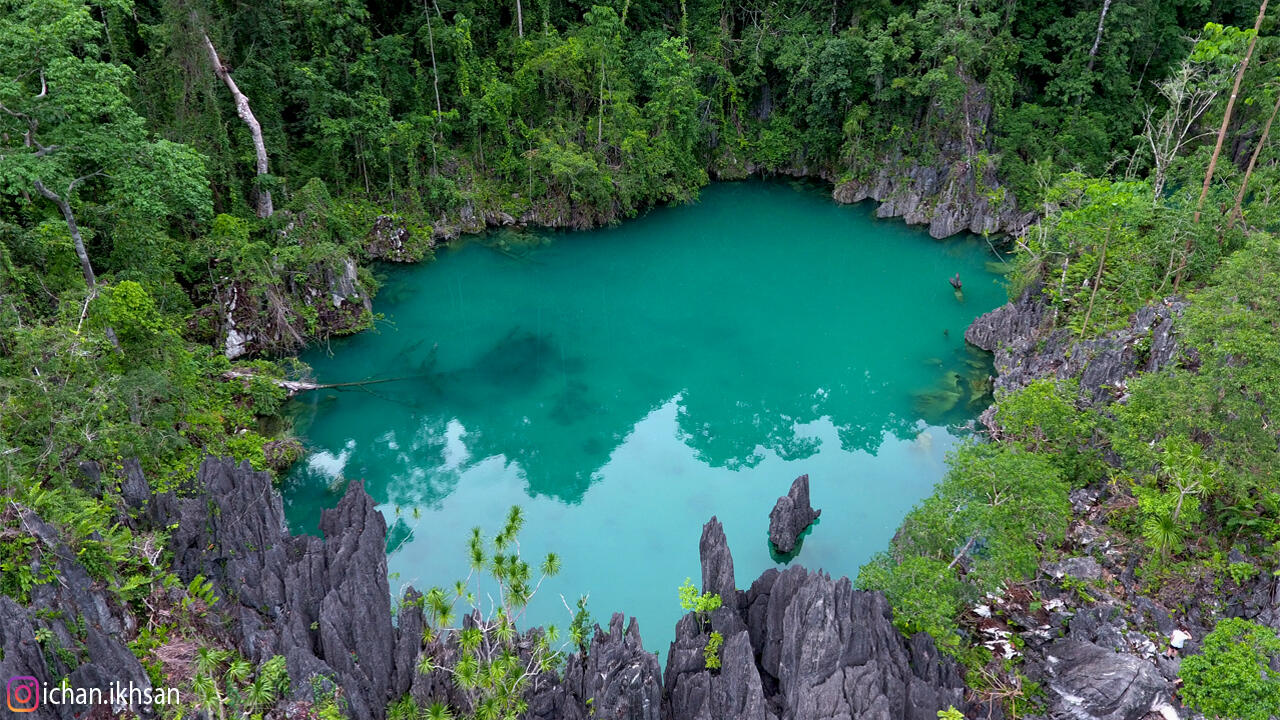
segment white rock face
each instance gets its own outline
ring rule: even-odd
[[[235,359],[245,354],[245,349],[247,338],[237,331],[228,319],[228,328],[225,346],[225,356],[229,359]]]

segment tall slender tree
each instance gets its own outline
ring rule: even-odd
[[[269,166],[268,155],[261,126],[250,106],[249,100],[239,88],[228,69],[223,63],[207,32],[203,30],[201,36],[215,74],[227,87],[233,98],[237,114],[249,129],[255,152],[255,169],[259,184],[256,190],[256,210],[259,218],[271,217],[274,211],[271,191],[260,183],[269,175]],[[194,15],[192,21],[196,25]]]
[[[1255,24],[1253,34],[1249,40],[1246,52],[1240,64],[1218,133],[1216,143],[1208,165],[1194,216],[1194,221],[1199,222],[1206,197],[1216,169],[1217,162],[1231,118],[1233,109],[1239,90],[1242,81],[1246,71],[1264,18],[1268,0],[1263,0]],[[1181,279],[1181,271],[1178,278]]]
[[[1270,131],[1277,114],[1280,110],[1280,90],[1278,90],[1275,105],[1264,127],[1262,135],[1252,151],[1245,173],[1235,199],[1231,222],[1237,219],[1243,220],[1242,205],[1250,179],[1258,159],[1268,140]]]

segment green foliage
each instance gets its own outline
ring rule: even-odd
[[[720,595],[708,592],[699,594],[691,579],[687,578],[678,589],[678,595],[681,607],[685,612],[693,612],[700,626],[704,631],[710,620],[710,615],[722,606],[722,599]],[[718,669],[720,665],[720,649],[724,640],[723,636],[718,632],[712,631],[704,648],[704,661],[707,669]]]
[[[694,612],[700,623],[705,625],[711,613],[720,608],[722,604],[722,599],[719,594],[707,592],[699,594],[691,579],[687,578],[678,589],[678,595],[681,607],[685,612]]]
[[[894,625],[905,635],[910,636],[922,631],[928,633],[939,647],[947,652],[956,653],[961,646],[956,619],[963,609],[967,590],[945,561],[917,555],[910,555],[897,562],[887,553],[880,553],[861,568],[856,582],[859,589],[883,591],[894,609]]]
[[[527,711],[525,693],[536,675],[553,671],[562,659],[562,651],[553,646],[560,638],[554,626],[522,633],[516,627],[544,579],[559,573],[559,558],[552,552],[541,563],[541,573],[535,584],[529,564],[522,559],[518,535],[524,524],[524,514],[518,506],[512,506],[500,530],[486,543],[480,528],[474,528],[467,542],[467,557],[473,571],[468,579],[458,582],[452,592],[435,586],[422,597],[427,621],[424,639],[431,645],[419,658],[418,671],[423,674],[446,672],[474,710],[476,718],[514,720]],[[582,647],[585,642],[586,600],[582,598],[570,626],[578,629],[573,641]],[[442,648],[446,642],[455,642],[461,656],[450,666],[441,663],[430,647]],[[482,602],[481,575],[496,584],[496,598],[486,607]],[[447,717],[448,707],[433,706],[428,716]],[[459,602],[466,608],[461,625],[456,628]]]
[[[188,586],[186,594],[181,600],[182,611],[203,614],[210,608],[217,603],[220,598],[214,594],[212,581],[197,573]]]
[[[1200,365],[1194,370],[1183,368],[1141,376],[1130,382],[1130,401],[1115,408],[1116,420],[1109,432],[1111,444],[1128,465],[1138,470],[1140,491],[1135,489],[1154,545],[1174,550],[1193,526],[1203,531],[1219,527],[1231,533],[1268,539],[1275,532],[1277,515],[1272,488],[1262,481],[1280,469],[1280,458],[1267,410],[1280,402],[1280,388],[1272,369],[1280,358],[1280,344],[1271,328],[1280,318],[1280,306],[1268,289],[1280,280],[1280,247],[1273,236],[1258,234],[1214,274],[1213,284],[1192,296],[1191,303],[1178,327],[1181,336],[1197,353]],[[1172,517],[1181,497],[1184,517]]]
[[[35,538],[29,535],[9,531],[13,534],[0,546],[0,594],[6,595],[24,604],[28,601],[28,593],[38,582],[32,567]]]
[[[312,703],[311,712],[320,720],[347,720],[347,705],[341,694],[340,689],[331,678],[313,675],[309,678],[312,694]]]
[[[1024,388],[999,398],[997,404],[996,421],[1007,440],[1018,442],[1028,450],[1042,454],[1059,468],[1066,477],[1080,485],[1092,479],[1099,470],[1100,461],[1090,443],[1098,424],[1096,415],[1087,409],[1077,407],[1074,400],[1078,392],[1078,384],[1073,381],[1060,382],[1046,378],[1033,381]]]
[[[709,636],[708,641],[704,649],[704,663],[707,670],[716,670],[721,668],[721,659],[720,652],[723,645],[724,639],[722,634],[713,630]]]
[[[1072,173],[1063,176],[1047,193],[1045,203],[1057,207],[1028,237],[1018,260],[1022,286],[1042,280],[1044,295],[1059,317],[1057,321],[1081,335],[1115,328],[1143,304],[1177,291],[1180,282],[1202,282],[1226,250],[1234,248],[1240,241],[1239,233],[1220,233],[1210,226],[1194,223],[1187,207],[1154,201],[1148,182],[1120,182]]]
[[[256,667],[230,650],[202,647],[196,653],[196,673],[192,680],[192,687],[198,706],[214,713],[219,717],[250,717],[269,710],[289,693],[290,683],[284,656],[274,656]]]
[[[1280,653],[1280,641],[1274,630],[1240,618],[1228,618],[1220,621],[1204,640],[1202,653],[1183,658],[1179,673],[1185,684],[1180,694],[1188,705],[1209,716],[1237,720],[1265,720],[1280,713],[1280,674],[1270,668],[1271,659]]]
[[[1061,0],[831,4],[829,8],[782,0],[751,6],[706,2],[526,3],[524,27],[516,29],[509,5],[477,3],[217,3],[0,0],[0,433],[0,496],[55,523],[90,573],[136,610],[163,576],[139,547],[164,543],[118,526],[118,480],[126,461],[137,457],[156,491],[181,488],[206,454],[229,454],[262,467],[287,465],[288,451],[268,458],[259,418],[278,414],[285,394],[271,381],[293,372],[285,363],[246,361],[233,368],[253,376],[229,381],[218,324],[231,291],[273,350],[291,351],[310,338],[369,326],[362,307],[340,318],[326,306],[326,280],[346,273],[348,258],[366,258],[368,230],[380,215],[411,228],[407,258],[426,258],[431,236],[499,214],[576,226],[626,218],[655,203],[692,200],[710,177],[793,171],[856,181],[937,164],[997,207],[1011,196],[1046,217],[1018,241],[1014,290],[1040,287],[1053,324],[1084,339],[1124,324],[1136,309],[1172,294],[1191,295],[1176,337],[1198,360],[1132,381],[1109,417],[1079,408],[1073,383],[1042,381],[998,400],[999,444],[961,448],[938,492],[913,511],[892,549],[865,568],[858,583],[888,592],[903,632],[926,631],[958,653],[954,619],[966,599],[1033,572],[1039,552],[1062,540],[1068,487],[1099,480],[1106,469],[1093,448],[1109,443],[1137,500],[1133,524],[1162,561],[1213,534],[1262,546],[1280,539],[1280,496],[1266,481],[1280,472],[1273,417],[1279,401],[1280,245],[1265,229],[1273,222],[1274,142],[1262,154],[1239,222],[1221,219],[1274,98],[1275,52],[1263,37],[1232,117],[1232,161],[1221,162],[1202,222],[1192,212],[1208,151],[1203,135],[1218,125],[1254,6],[1141,0],[1098,7]],[[489,545],[476,533],[469,548],[476,588],[430,596],[436,632],[505,644],[538,583],[560,569],[554,554],[533,566],[519,558],[517,511]],[[55,566],[32,570],[40,550],[9,516],[0,516],[0,592],[24,602]],[[202,48],[207,32],[262,123],[272,174],[256,174],[249,134]],[[518,664],[474,648],[461,676],[477,696],[504,688],[503,713],[519,684],[482,678],[516,672]],[[223,710],[233,690],[265,702],[271,683],[255,689],[243,666],[223,657],[205,699]],[[501,589],[477,629],[449,628],[457,601],[478,609],[482,575]],[[686,586],[680,600],[704,622],[719,600]],[[269,188],[281,210],[271,219],[253,217],[252,196]],[[585,651],[589,618],[583,598],[570,626],[571,640]],[[323,682],[316,713],[341,715],[341,699]],[[1170,152],[1158,150],[1187,111],[1198,113]],[[98,277],[93,288],[84,281],[73,226]],[[212,605],[209,588],[192,587],[187,612]],[[97,462],[105,480],[92,486],[77,468]]]
[[[579,598],[570,625],[570,640],[582,654],[588,650],[588,637],[592,624],[591,616],[587,608],[588,597],[584,595]]]
[[[929,632],[941,648],[955,654],[959,649],[955,618],[967,602],[1008,582],[1028,578],[1037,571],[1041,549],[1057,546],[1063,540],[1071,512],[1067,497],[1069,486],[1053,463],[1016,445],[965,445],[949,458],[950,470],[931,496],[909,513],[889,552],[878,555],[858,573],[858,588],[883,590],[895,609],[895,625],[906,634]]]
[[[968,565],[966,580],[984,591],[993,590],[1006,579],[1027,577],[1036,572],[1039,548],[1056,546],[1064,538],[1070,509],[1067,499],[1068,486],[1057,469],[1044,457],[1008,445],[972,445],[961,448],[949,458],[950,470],[934,494],[909,514],[895,544],[895,552],[915,554],[951,562],[957,557]]]

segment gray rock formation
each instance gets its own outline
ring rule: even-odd
[[[586,657],[576,655],[569,659],[563,686],[590,709],[591,717],[624,720],[662,720],[661,672],[656,654],[644,651],[637,621],[633,617],[624,629],[624,615],[614,613],[606,633],[597,625]],[[562,714],[553,716],[558,720],[567,716]]]
[[[311,338],[351,332],[361,327],[371,312],[371,294],[360,281],[357,263],[352,257],[342,256],[301,268],[302,272],[281,272],[277,281],[256,286],[244,279],[226,275],[214,282],[215,302],[209,318],[218,330],[218,342],[228,360],[269,350],[287,352],[301,347]],[[302,306],[314,311],[314,322],[303,317],[296,309]]]
[[[964,710],[963,684],[956,666],[939,655],[930,639],[922,634],[906,641],[892,625],[891,611],[882,593],[855,591],[847,578],[832,581],[829,576],[792,566],[784,572],[768,569],[736,603],[728,603],[712,615],[706,628],[693,614],[681,619],[668,659],[665,681],[671,720],[711,718],[774,718],[793,720],[844,717],[891,720],[936,720],[936,713],[952,705]],[[717,522],[704,526],[702,547],[703,576],[724,580],[723,574],[709,569],[726,567],[729,552]],[[719,671],[706,669],[703,651],[712,630],[724,637]]]
[[[780,497],[770,513],[769,536],[771,542],[778,552],[786,554],[794,550],[800,534],[815,520],[820,516],[822,510],[814,510],[810,504],[809,477],[805,473],[794,480],[787,495]]]
[[[993,111],[987,88],[979,83],[968,81],[959,109],[946,110],[940,105],[932,106],[915,130],[936,159],[925,165],[905,157],[911,149],[898,146],[869,164],[843,169],[855,178],[837,185],[833,195],[838,202],[857,202],[868,198],[880,201],[877,217],[901,217],[909,224],[927,224],[932,237],[942,238],[967,230],[976,233],[1018,232],[1034,219],[1034,213],[1020,212],[1012,192],[1002,187],[993,165],[979,160],[981,151],[990,150],[991,134],[987,131]],[[957,116],[964,116],[964,123],[953,122]]]
[[[736,605],[737,592],[733,561],[722,526],[714,515],[704,526],[699,546],[702,572],[702,589],[704,593],[711,593],[720,595],[725,605]]]
[[[415,232],[400,216],[390,215],[379,215],[374,220],[364,243],[365,252],[370,259],[396,263],[418,262],[436,246],[436,238],[432,232]]]
[[[665,684],[669,707],[668,720],[761,720],[777,718],[776,713],[769,709],[764,693],[763,683],[745,623],[735,609],[723,607],[714,612],[705,627],[693,614],[684,616],[677,625],[676,638],[669,650],[665,675]],[[705,650],[712,632],[718,632],[724,640],[719,653],[720,667],[717,671],[707,670]]]
[[[929,637],[920,635],[905,641],[892,625],[892,613],[882,593],[855,591],[846,577],[834,581],[828,576],[794,566],[781,573],[767,571],[748,591],[748,630],[760,653],[762,674],[779,688],[774,700],[782,720],[830,717],[850,717],[890,720],[934,720],[938,712],[952,705],[964,710],[963,683],[955,664],[940,657]]]
[[[976,233],[1016,233],[1034,220],[1034,213],[1019,212],[1011,193],[1005,193],[1001,202],[993,202],[994,193],[980,192],[973,168],[963,160],[935,165],[912,164],[902,169],[890,157],[866,179],[845,181],[834,188],[833,197],[837,202],[853,204],[870,198],[881,203],[876,214],[880,218],[900,217],[909,224],[928,225],[930,236],[941,239],[966,230]],[[981,178],[993,188],[1001,187],[994,176]]]
[[[1094,720],[1139,720],[1154,711],[1158,712],[1162,706],[1171,706],[1168,694],[1169,683],[1157,671],[1153,665],[1130,654],[1118,653],[1093,644],[1072,639],[1062,639],[1050,645],[1046,650],[1045,673],[1050,696],[1050,716]]]
[[[1127,327],[1087,340],[1080,340],[1067,329],[1048,330],[1049,313],[1040,299],[1039,288],[1031,288],[1017,302],[1004,305],[976,319],[966,331],[965,340],[977,347],[994,353],[997,375],[995,386],[997,391],[1017,390],[1037,379],[1047,377],[1062,379],[1080,377],[1080,398],[1087,403],[1104,404],[1123,397],[1126,379],[1141,371],[1153,372],[1171,365],[1178,352],[1174,322],[1188,304],[1173,297],[1137,310]]]
[[[58,581],[36,585],[30,592],[30,604],[24,608],[8,596],[0,595],[0,677],[5,681],[14,676],[29,676],[52,687],[65,678],[70,687],[104,690],[118,683],[150,692],[150,678],[123,639],[135,632],[133,617],[118,605],[78,561],[75,553],[62,542],[56,531],[27,509],[18,510],[17,531],[36,539],[33,570],[38,575],[51,567]],[[27,717],[71,719],[81,717],[95,708],[66,704],[46,704]],[[136,703],[111,707],[101,706],[96,710],[116,714],[132,711],[147,719],[156,715],[151,705]]]
[[[607,631],[597,627],[586,654],[569,657],[563,680],[548,672],[534,678],[528,697],[527,720],[586,720],[591,717],[630,720],[803,720],[843,716],[876,719],[934,720],[937,711],[952,705],[965,709],[958,673],[923,634],[905,641],[892,626],[890,610],[882,594],[853,591],[849,581],[793,567],[783,573],[769,570],[745,594],[736,589],[733,562],[721,524],[714,517],[705,526],[700,544],[703,590],[720,594],[724,605],[704,620],[689,614],[679,622],[664,677],[655,654],[644,650],[637,624],[614,614]],[[200,575],[210,580],[218,599],[208,617],[248,659],[258,664],[278,654],[286,658],[294,699],[311,700],[314,683],[340,690],[349,715],[357,720],[378,720],[391,702],[407,692],[423,706],[442,701],[463,712],[472,711],[447,670],[417,673],[425,622],[416,591],[406,593],[396,627],[392,618],[385,554],[386,522],[360,484],[353,483],[337,507],[322,514],[322,537],[292,536],[286,532],[281,501],[268,474],[226,460],[206,459],[189,494],[156,496],[140,521],[174,529],[170,536],[174,572],[186,583]],[[149,688],[147,674],[122,639],[133,635],[132,616],[108,597],[49,527],[24,510],[19,527],[38,541],[37,566],[56,562],[60,581],[34,587],[29,608],[0,596],[0,677],[28,675],[49,683],[67,676],[74,686],[101,687],[117,682]],[[426,649],[446,666],[457,660],[456,635]],[[706,650],[712,631],[723,636],[719,668],[707,669]],[[68,718],[86,709],[66,706],[46,716]],[[141,494],[141,477],[131,479],[130,496]],[[74,649],[74,664],[55,648]],[[536,627],[520,647],[532,647]]]
[[[408,690],[417,656],[422,623],[405,622],[399,631],[392,623],[385,550],[386,522],[360,483],[353,483],[336,508],[323,513],[320,525],[324,538],[287,534],[282,507],[269,475],[226,460],[207,459],[198,473],[199,494],[191,498],[157,497],[153,513],[161,524],[178,523],[170,539],[175,571],[187,583],[198,574],[212,580],[220,600],[217,609],[229,617],[241,651],[255,663],[279,654],[286,658],[295,694],[309,698],[311,677],[332,677],[341,686],[352,716],[358,720],[382,717],[387,702]]]
[[[1090,556],[1081,556],[1068,558],[1050,564],[1045,567],[1046,572],[1053,578],[1058,579],[1069,576],[1078,580],[1094,581],[1102,578],[1103,570],[1097,560]]]

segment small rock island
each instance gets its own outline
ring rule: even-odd
[[[779,498],[770,514],[769,536],[771,544],[779,553],[786,554],[793,552],[800,534],[820,516],[822,510],[816,510],[811,506],[809,488],[809,476],[805,473],[794,480],[788,493]]]

